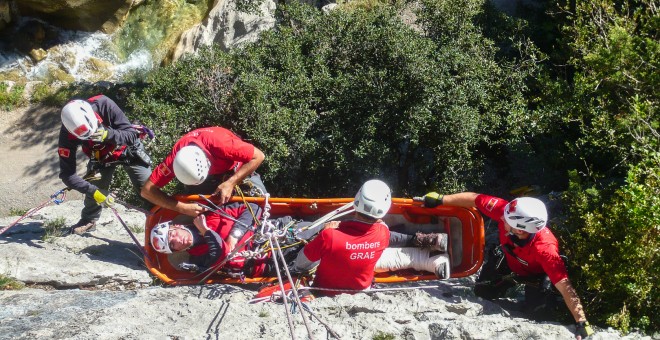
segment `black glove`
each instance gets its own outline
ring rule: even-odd
[[[443,197],[445,196],[436,192],[430,192],[423,196],[424,202],[424,206],[426,207],[433,208],[443,204]]]
[[[593,334],[594,332],[590,325],[587,321],[580,321],[582,322],[577,322],[575,326],[576,328],[575,332],[576,338],[580,337],[581,339],[585,339]]]

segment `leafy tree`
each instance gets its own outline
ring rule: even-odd
[[[586,297],[587,311],[597,320],[627,331],[634,327],[649,331],[660,330],[657,318],[660,294],[657,289],[660,212],[658,197],[660,190],[660,135],[658,131],[660,120],[657,114],[659,50],[657,5],[652,1],[593,1],[572,2],[566,6],[571,21],[563,27],[571,52],[569,60],[575,72],[570,79],[572,95],[566,97],[568,111],[564,122],[578,135],[575,141],[567,140],[567,144],[572,153],[581,159],[584,166],[571,173],[570,187],[567,193],[568,213],[565,223],[567,230],[562,237],[570,247],[571,258],[577,263],[576,282],[581,294]]]
[[[433,187],[453,192],[479,180],[481,157],[475,151],[479,144],[504,143],[523,135],[519,121],[536,119],[527,108],[525,78],[535,71],[529,55],[510,60],[498,55],[498,44],[481,34],[480,20],[487,2],[472,0],[467,5],[473,10],[458,17],[455,9],[465,5],[464,1],[449,1],[450,5],[425,4],[420,15],[423,31],[416,31],[403,23],[395,11],[381,6],[370,11],[360,9],[336,10],[326,15],[310,7],[297,4],[280,6],[277,29],[263,33],[259,41],[228,53],[213,48],[154,72],[148,87],[130,97],[132,105],[143,121],[157,127],[162,137],[152,148],[153,157],[159,161],[178,137],[191,129],[206,125],[226,126],[264,150],[268,159],[259,169],[274,195],[349,196],[366,178],[379,177],[390,183],[398,196],[418,193]],[[435,26],[449,17],[455,22],[450,35],[443,36]]]

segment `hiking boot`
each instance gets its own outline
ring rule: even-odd
[[[445,255],[440,254],[432,258],[435,268],[434,272],[439,279],[450,279],[450,267],[449,258]]]
[[[80,220],[75,224],[71,227],[69,233],[72,234],[81,235],[96,230],[96,225],[95,221],[88,221]]]
[[[443,252],[447,252],[447,248],[448,238],[447,234],[443,233],[427,233],[417,232],[413,238],[412,242],[415,247],[425,248],[429,248],[431,250]]]

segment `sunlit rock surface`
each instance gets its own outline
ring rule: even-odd
[[[226,50],[245,42],[255,41],[258,37],[260,33],[273,27],[275,23],[274,12],[276,7],[274,1],[270,0],[265,0],[261,3],[258,14],[254,14],[241,12],[235,10],[235,5],[233,0],[217,0],[209,14],[204,21],[182,34],[178,44],[174,49],[171,56],[171,61],[176,61],[184,55],[194,53],[203,47],[208,45],[215,44]]]

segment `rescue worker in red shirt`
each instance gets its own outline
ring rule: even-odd
[[[194,217],[206,210],[196,203],[180,202],[160,190],[175,177],[184,184],[186,193],[193,194],[213,194],[219,196],[221,204],[227,203],[231,197],[235,186],[241,183],[247,176],[254,186],[261,194],[265,194],[266,190],[258,174],[254,172],[263,161],[265,157],[262,151],[250,144],[243,141],[231,131],[221,127],[206,127],[191,131],[178,140],[173,147],[172,152],[158,165],[142,188],[141,193],[142,197],[159,206]],[[222,178],[225,174],[229,178]]]
[[[334,293],[319,291],[326,295],[334,295],[342,293],[338,290],[360,291],[370,287],[374,277],[374,270],[377,262],[389,243],[390,234],[388,226],[380,219],[387,214],[391,205],[391,195],[389,187],[383,182],[379,180],[369,180],[361,187],[354,200],[355,212],[352,219],[340,222],[336,228],[326,228],[299,252],[295,262],[295,270],[303,272],[313,268],[320,260],[312,286],[329,289],[338,289]]]
[[[468,192],[447,195],[443,195],[433,192],[424,196],[424,206],[433,207],[441,204],[464,207],[476,207],[479,211],[498,223],[498,232],[501,251],[495,251],[483,266],[475,287],[475,295],[491,300],[503,297],[508,288],[514,287],[516,283],[504,279],[506,275],[514,273],[520,278],[538,279],[547,277],[559,292],[576,322],[576,339],[583,339],[594,333],[587,320],[579,298],[569,279],[565,265],[559,254],[558,241],[547,226],[548,216],[545,204],[536,198],[526,197],[517,198],[509,202],[503,199],[483,194]],[[534,296],[539,290],[529,285],[525,286],[525,300],[534,300]]]
[[[144,149],[141,139],[144,135],[144,131],[138,131],[137,126],[132,125],[116,103],[104,95],[98,95],[85,100],[72,100],[64,106],[61,112],[62,125],[59,134],[58,149],[60,172],[59,177],[67,187],[85,194],[84,207],[81,213],[81,219],[69,229],[71,233],[80,234],[93,230],[102,210],[101,205],[112,205],[114,199],[107,194],[116,166],[122,164],[137,192],[151,175],[151,160]],[[90,159],[87,168],[87,175],[98,173],[101,177],[81,178],[76,172],[76,153],[79,146],[82,146],[82,150]]]

